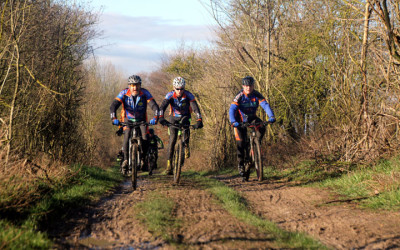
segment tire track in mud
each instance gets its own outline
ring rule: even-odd
[[[183,225],[178,232],[182,239],[182,243],[190,248],[213,249],[253,249],[272,248],[273,246],[271,237],[265,233],[261,233],[258,229],[242,222],[235,218],[223,208],[221,206],[210,193],[199,185],[193,183],[187,179],[183,179],[182,185],[171,190],[167,191],[167,195],[173,198],[176,203],[176,209],[175,214],[177,218],[182,220]]]
[[[110,196],[102,200],[97,204],[78,214],[74,220],[75,227],[63,236],[62,242],[63,248],[76,249],[88,248],[103,249],[129,248],[146,249],[175,249],[177,245],[185,248],[196,249],[255,249],[266,248],[270,249],[274,247],[274,242],[270,235],[260,232],[257,228],[248,225],[238,220],[228,213],[201,184],[195,183],[190,179],[183,177],[179,186],[172,185],[172,177],[156,175],[151,177],[141,175],[137,191],[132,191],[128,180]],[[172,215],[181,222],[179,228],[173,229],[170,233],[176,242],[172,245],[160,238],[155,238],[135,217],[135,211],[133,207],[138,203],[145,200],[152,190],[175,202],[175,207]]]
[[[140,178],[136,192],[131,190],[131,183],[128,179],[118,187],[112,195],[104,198],[95,205],[88,207],[84,212],[80,212],[76,217],[70,219],[75,223],[75,227],[69,231],[62,241],[65,247],[75,249],[90,248],[103,249],[118,248],[149,249],[160,248],[166,243],[160,239],[154,239],[152,235],[143,227],[135,217],[133,213],[133,207],[139,202],[143,201],[147,192],[152,189],[149,180]]]
[[[355,204],[347,202],[343,203],[336,203],[328,205],[329,201],[334,200],[334,195],[326,190],[314,188],[294,186],[289,183],[283,183],[264,181],[260,183],[251,178],[249,182],[243,183],[241,179],[234,176],[221,176],[216,179],[218,179],[241,193],[241,194],[247,201],[252,211],[258,215],[274,222],[284,230],[304,232],[319,240],[325,244],[336,249],[400,249],[400,212],[390,212],[386,211],[378,212],[369,211],[358,208]]]

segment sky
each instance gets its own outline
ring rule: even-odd
[[[207,45],[213,38],[212,26],[215,25],[211,16],[199,0],[90,0],[89,5],[95,10],[100,11],[100,20],[97,28],[102,32],[101,38],[94,40],[95,55],[99,62],[104,63],[112,63],[117,69],[122,71],[126,76],[143,72],[150,72],[159,68],[162,56],[176,50],[181,44],[197,46]]]

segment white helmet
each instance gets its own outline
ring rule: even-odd
[[[180,77],[176,77],[173,81],[173,87],[176,88],[185,88],[185,83],[186,85],[184,78]]]

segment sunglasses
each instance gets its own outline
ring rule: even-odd
[[[176,88],[175,90],[181,91],[185,89],[183,88]]]

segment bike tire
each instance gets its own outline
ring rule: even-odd
[[[139,156],[138,153],[138,145],[135,141],[131,146],[131,156],[133,156],[133,159],[131,160],[132,164],[132,173],[131,178],[132,186],[133,190],[136,190],[137,186],[137,177],[138,165],[138,161],[137,157]]]
[[[184,151],[183,144],[180,140],[180,142],[177,142],[177,144],[175,148],[174,157],[174,170],[173,168],[174,182],[175,184],[179,184],[180,180],[181,173],[181,169],[183,164],[184,156]]]
[[[256,139],[254,139],[253,154],[254,165],[256,170],[258,182],[263,180],[263,166],[261,157],[261,153],[260,142]]]
[[[138,171],[142,168],[143,168],[144,161],[143,163],[141,155],[141,150],[138,145],[138,149],[136,154],[137,156],[136,155],[137,167],[137,171]]]

